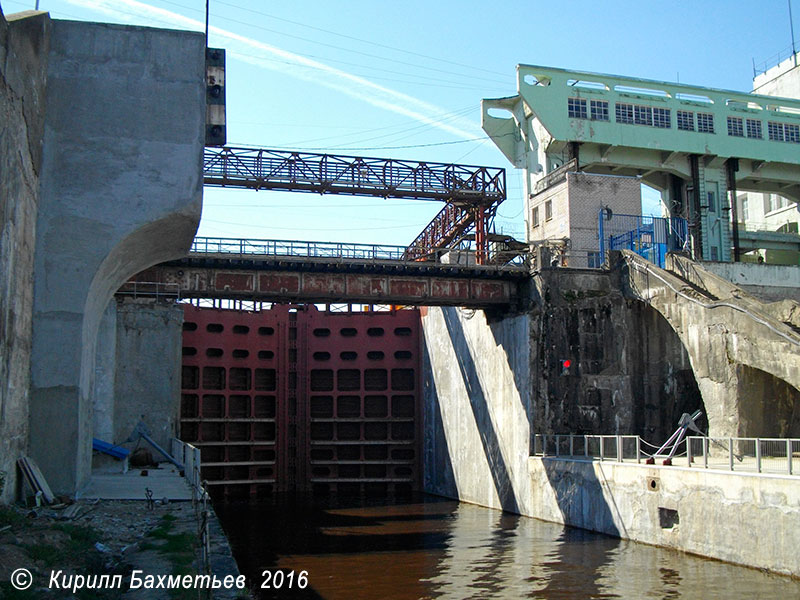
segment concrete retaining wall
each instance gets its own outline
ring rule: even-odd
[[[170,451],[171,440],[176,436],[180,404],[180,387],[183,309],[173,304],[162,304],[150,302],[123,302],[118,305],[116,324],[116,353],[113,420],[114,424],[113,443],[119,444],[125,441],[140,420],[145,422],[153,439],[166,450]],[[161,458],[151,449],[155,458]]]
[[[634,464],[569,460],[549,458],[531,458],[529,462],[532,494],[530,516],[656,545],[663,546],[744,565],[800,577],[800,555],[797,551],[797,535],[800,530],[800,480],[795,477],[765,476],[676,467],[647,466]]]
[[[529,321],[528,316],[519,316],[488,324],[484,312],[451,308],[428,308],[423,318],[424,347],[423,374],[425,490],[479,504],[525,514],[529,511],[528,443],[530,434]]]
[[[31,354],[35,228],[39,199],[39,175],[41,164],[43,117],[50,21],[45,13],[18,13],[6,21],[0,8],[0,481],[0,502],[8,502],[14,499],[18,486],[15,461],[28,449],[28,390]]]

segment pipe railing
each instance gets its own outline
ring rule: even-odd
[[[800,475],[800,438],[754,438],[690,436],[680,443],[684,450],[673,458],[672,464],[692,468],[780,475]],[[643,459],[652,458],[658,460],[667,459],[666,455],[651,454],[643,448],[655,446],[634,435],[586,435],[564,434],[535,434],[533,455],[547,458],[584,459],[605,461],[641,463]]]

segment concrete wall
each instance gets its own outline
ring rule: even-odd
[[[531,372],[534,433],[574,433],[637,434],[650,443],[660,444],[674,431],[681,414],[703,408],[700,395],[685,348],[666,320],[645,304],[626,300],[614,275],[606,271],[544,268],[535,280],[541,307],[531,313]],[[567,373],[562,373],[561,360],[569,360],[571,365]]]
[[[765,476],[676,467],[648,466],[622,463],[581,461],[546,458],[530,458],[530,471],[532,495],[530,515],[550,521],[597,531],[624,538],[671,548],[741,564],[796,576],[800,575],[800,555],[797,551],[797,533],[800,529],[800,486],[796,477]]]
[[[45,13],[21,13],[5,19],[0,8],[0,481],[0,503],[13,500],[18,486],[15,461],[28,450],[28,389],[31,353],[35,227],[39,201],[38,184],[41,164],[43,117],[50,21]]]
[[[205,113],[204,40],[203,34],[81,22],[54,21],[49,55],[45,131],[36,246],[30,418],[30,450],[55,492],[73,493],[89,478],[92,428],[91,401],[98,331],[103,313],[114,292],[127,278],[152,265],[186,253],[199,223],[202,193],[202,157]]]
[[[800,302],[800,266],[744,263],[704,263],[704,268],[718,276],[726,279],[761,300],[768,302],[773,302],[785,299],[790,299]]]
[[[171,439],[177,435],[177,423],[180,405],[180,387],[183,311],[178,305],[149,302],[123,302],[118,305],[116,324],[116,352],[114,394],[113,443],[119,444],[125,441],[140,420],[146,424],[154,441],[167,450],[171,448]],[[151,449],[154,457],[159,458],[156,452]]]
[[[616,288],[611,273],[547,268],[537,276],[535,293],[542,305],[528,314],[488,320],[485,312],[448,308],[429,308],[422,320],[424,337],[423,400],[425,411],[425,490],[484,505],[529,514],[527,462],[534,434],[552,433],[638,434],[654,445],[663,443],[677,426],[680,415],[703,407],[686,351],[666,320],[643,303],[627,301]],[[563,358],[573,363],[566,375],[560,372]]]
[[[529,318],[525,315],[488,323],[484,312],[451,308],[428,308],[422,319],[424,336],[423,379],[425,491],[529,515],[530,489],[527,464],[529,453],[530,419]]]

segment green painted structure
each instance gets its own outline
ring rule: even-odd
[[[800,202],[800,100],[600,74],[526,65],[517,65],[517,96],[482,100],[482,127],[515,167],[525,170],[525,188],[527,200],[543,188],[538,183],[555,170],[563,167],[592,173],[635,176],[660,191],[668,214],[688,219],[693,255],[704,260],[732,261],[739,258],[740,246],[736,224],[736,191],[774,192]]]

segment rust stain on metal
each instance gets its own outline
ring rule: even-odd
[[[254,289],[254,278],[252,273],[241,273],[217,272],[215,278],[215,288],[218,290],[225,290],[247,292],[252,292]]]
[[[344,275],[322,274],[302,274],[302,286],[303,292],[310,295],[333,296],[339,297],[345,295],[346,290],[345,279]]]
[[[300,278],[299,274],[288,274],[283,273],[279,274],[261,274],[259,277],[259,291],[263,293],[296,294],[300,292]]]
[[[506,300],[510,297],[507,285],[502,282],[471,281],[471,295],[473,299],[488,301],[497,301]]]
[[[387,283],[385,278],[359,275],[346,275],[347,294],[360,297],[381,297],[387,295]]]
[[[436,298],[447,299],[465,299],[469,298],[469,282],[462,280],[434,280],[432,283],[432,296]]]
[[[428,288],[427,281],[416,279],[409,279],[391,278],[389,281],[389,289],[392,296],[403,298],[418,298],[420,299],[428,297]]]

